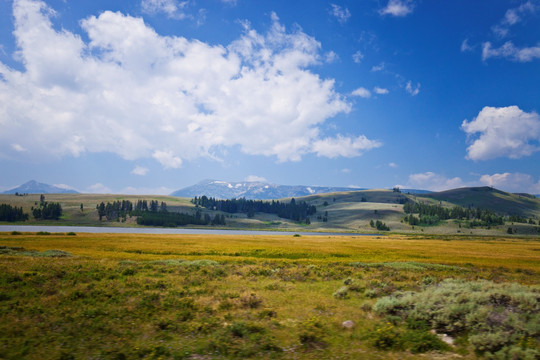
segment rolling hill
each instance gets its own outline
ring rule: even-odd
[[[423,198],[446,202],[464,207],[476,207],[489,209],[501,215],[510,215],[531,216],[540,214],[540,200],[529,194],[515,194],[509,193],[490,187],[466,187],[439,192],[421,195],[417,195],[417,199]]]

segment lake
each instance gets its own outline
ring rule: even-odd
[[[0,225],[0,232],[9,232],[13,231],[26,232],[36,232],[65,233],[69,232],[82,233],[112,233],[155,234],[177,234],[181,235],[192,234],[215,235],[292,235],[297,234],[305,236],[371,236],[380,234],[345,233],[329,232],[305,232],[273,231],[237,230],[215,229],[170,228],[139,228],[117,227],[96,227],[74,226],[47,226],[25,225]]]

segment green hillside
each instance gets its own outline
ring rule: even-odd
[[[506,234],[510,226],[513,234],[534,235],[540,234],[540,200],[523,194],[512,194],[487,187],[479,188],[464,188],[429,194],[408,194],[385,189],[349,191],[313,195],[296,198],[296,202],[303,201],[318,208],[316,214],[310,216],[310,223],[298,222],[267,213],[256,213],[251,217],[246,213],[236,213],[232,214],[200,207],[196,208],[191,199],[168,196],[102,195],[92,194],[46,194],[46,201],[60,203],[64,211],[60,220],[35,220],[32,216],[23,224],[56,225],[109,226],[138,227],[135,217],[129,217],[121,221],[100,220],[95,206],[102,202],[129,200],[134,203],[140,199],[163,201],[167,203],[167,211],[194,214],[198,209],[205,216],[223,215],[226,224],[218,226],[225,229],[306,231],[321,232],[351,232],[370,233],[379,232],[370,223],[380,221],[389,227],[391,232],[406,233],[486,235],[499,235]],[[450,208],[457,205],[467,208],[470,207],[488,209],[502,216],[519,215],[531,223],[521,223],[506,219],[506,224],[494,226],[470,226],[468,219],[438,221],[433,225],[421,224],[414,226],[404,220],[403,204],[409,201],[426,204],[439,205]],[[37,206],[40,195],[17,196],[13,195],[0,195],[0,202],[23,208],[24,212],[31,214],[32,207]],[[288,203],[291,198],[285,198],[278,201]]]
[[[446,202],[464,207],[477,207],[489,209],[501,215],[519,215],[527,217],[540,215],[540,199],[538,199],[526,194],[515,194],[509,193],[489,187],[467,187],[440,192],[421,195],[416,198],[432,199]]]

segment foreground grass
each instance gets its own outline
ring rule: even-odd
[[[70,359],[87,358],[98,359],[165,358],[188,359],[240,358],[349,359],[426,358],[425,354],[414,354],[415,349],[422,348],[429,358],[453,358],[475,359],[477,355],[465,340],[454,346],[417,347],[430,335],[422,333],[401,348],[388,350],[380,347],[373,336],[389,320],[371,310],[377,300],[399,291],[419,291],[450,277],[473,282],[482,278],[498,283],[515,282],[527,285],[537,285],[540,268],[540,242],[530,240],[481,238],[465,240],[461,238],[362,237],[222,236],[180,235],[84,234],[75,235],[0,234],[0,309],[0,359]],[[350,329],[342,328],[342,322],[352,320],[355,325]],[[535,341],[526,346],[537,348]]]

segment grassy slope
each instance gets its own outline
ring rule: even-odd
[[[302,231],[338,231],[372,233],[376,231],[368,225],[370,221],[380,220],[388,225],[393,232],[410,233],[451,234],[484,235],[504,235],[508,226],[489,229],[461,229],[458,223],[451,221],[442,222],[439,226],[423,227],[412,227],[402,222],[404,206],[398,203],[405,197],[415,201],[420,201],[447,206],[457,205],[466,206],[472,205],[492,209],[500,213],[520,214],[540,218],[540,199],[534,199],[487,188],[464,188],[425,195],[412,195],[393,192],[389,190],[373,190],[344,192],[315,195],[299,198],[317,207],[318,211],[311,219],[311,225],[300,224],[269,214],[258,214],[252,219],[247,218],[246,214],[225,214],[227,223],[226,228]],[[135,202],[140,199],[165,201],[170,211],[194,212],[195,208],[188,198],[180,198],[168,196],[93,195],[89,194],[50,194],[45,196],[47,201],[60,202],[65,210],[61,221],[36,221],[32,219],[24,224],[84,225],[89,226],[137,226],[134,219],[127,219],[126,223],[105,221],[99,222],[96,207],[101,201],[110,202],[117,200],[128,200]],[[0,203],[7,203],[17,206],[23,206],[25,212],[31,213],[31,207],[39,202],[39,195],[30,195],[23,197],[17,197],[13,195],[0,195]],[[527,225],[515,225],[519,233],[538,234],[537,228]],[[328,221],[324,222],[318,218],[328,212]],[[214,212],[202,208],[202,211],[214,216]],[[84,212],[79,211],[81,202],[84,207]],[[291,199],[280,199],[285,202]]]
[[[487,208],[500,214],[509,215],[515,214],[528,217],[540,215],[540,199],[533,198],[521,195],[508,193],[488,187],[479,187],[475,188],[464,188],[456,189],[435,193],[425,194],[417,198],[428,198],[447,202],[465,207],[474,207]]]

